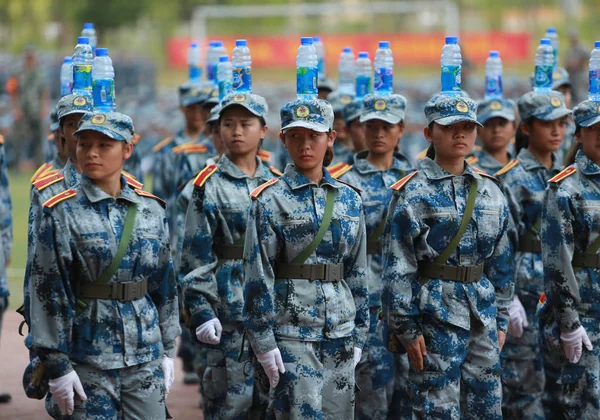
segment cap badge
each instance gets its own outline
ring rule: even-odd
[[[459,112],[463,113],[467,113],[469,110],[468,104],[463,101],[459,101],[456,105],[456,110]]]
[[[497,111],[502,109],[503,108],[502,104],[498,101],[492,101],[490,105],[490,109],[493,111]]]
[[[550,101],[551,105],[555,107],[558,107],[562,105],[562,104],[561,100],[557,97],[552,97]]]
[[[378,99],[374,104],[374,109],[378,111],[382,111],[386,109],[387,108],[387,104],[385,100],[381,99]]]
[[[340,103],[343,105],[345,105],[351,102],[353,98],[347,95],[344,95],[340,97]]]
[[[233,101],[237,103],[244,102],[246,99],[246,95],[244,94],[237,94],[233,97]]]
[[[73,105],[78,106],[84,106],[87,104],[87,100],[83,97],[82,96],[78,96],[74,99],[73,104]]]
[[[296,109],[296,113],[297,117],[302,118],[306,118],[310,113],[310,112],[309,108],[305,105],[301,105]]]
[[[106,115],[102,114],[97,114],[92,117],[91,122],[92,124],[96,124],[98,125],[103,124],[106,120]]]

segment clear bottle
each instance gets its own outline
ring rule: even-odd
[[[316,49],[313,44],[313,37],[301,37],[301,44],[298,50],[296,61],[297,98],[307,100],[317,99],[318,97],[317,81],[318,75],[318,58]]]
[[[89,40],[90,45],[92,49],[92,54],[95,54],[96,49],[97,45],[97,34],[93,23],[84,23],[83,28],[83,29],[80,36],[83,37],[87,37]]]
[[[373,69],[372,65],[368,52],[359,52],[359,57],[356,62],[356,98],[360,99],[371,92],[372,84]]]
[[[85,37],[78,37],[78,44],[76,45],[72,59],[73,77],[73,88],[72,93],[80,95],[91,95],[92,91],[92,70],[93,56],[91,47],[89,44],[89,39]]]
[[[446,43],[442,50],[441,61],[441,78],[442,92],[447,95],[457,96],[461,93],[462,64],[462,59],[461,52],[457,37],[449,36],[451,37],[446,37]]]
[[[232,65],[227,55],[223,55],[219,57],[219,61],[217,73],[217,77],[219,93],[219,100],[221,100],[228,94],[232,91],[233,77]]]
[[[548,28],[544,36],[544,38],[550,39],[552,47],[553,47],[554,59],[555,59],[554,64],[554,68],[558,67],[559,53],[559,40],[557,32],[555,28],[551,27],[549,28]]]
[[[207,51],[206,68],[207,76],[207,80],[213,82],[217,85],[217,69],[219,62],[219,60],[222,55],[227,55],[222,41],[212,41],[209,43],[209,47]]]
[[[550,39],[542,38],[536,51],[535,62],[534,87],[534,91],[539,92],[551,92],[552,78],[554,67],[554,54]]]
[[[600,102],[600,41],[595,41],[594,48],[591,53],[589,64],[589,83],[588,98],[593,101]]]
[[[388,41],[380,41],[378,50],[376,52],[374,63],[375,67],[374,74],[374,88],[377,94],[385,96],[393,94],[393,75],[394,61],[392,52]]]
[[[338,90],[341,95],[346,95],[355,96],[355,60],[351,47],[344,47],[339,60],[339,86]]]
[[[72,93],[73,85],[72,56],[66,56],[61,67],[60,75],[61,85],[61,97],[68,95]]]
[[[188,63],[189,83],[193,85],[198,85],[201,81],[202,70],[201,65],[201,50],[199,44],[196,42],[192,42],[188,50]]]
[[[252,64],[250,52],[245,39],[236,40],[236,46],[233,51],[231,60],[233,69],[233,90],[240,92],[252,92],[252,79],[251,68]]]
[[[104,112],[111,112],[116,110],[115,101],[115,83],[114,79],[115,75],[112,61],[108,55],[108,48],[96,48],[96,57],[94,58],[92,75],[93,83],[93,97],[94,109]]]
[[[322,41],[320,36],[313,36],[313,44],[317,52],[318,60],[318,80],[322,80],[326,79],[325,53],[324,45]]]
[[[486,61],[485,72],[486,87],[485,96],[486,99],[501,98],[503,94],[502,82],[503,68],[502,62],[498,51],[490,51],[489,56]]]

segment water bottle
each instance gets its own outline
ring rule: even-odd
[[[297,98],[306,100],[317,99],[318,97],[317,81],[318,75],[318,58],[316,49],[313,44],[313,37],[301,37],[301,44],[298,50],[296,61]]]
[[[324,45],[321,40],[320,36],[313,36],[313,44],[317,52],[318,62],[318,80],[322,80],[326,79],[325,58],[325,54]]]
[[[600,41],[595,41],[594,48],[591,53],[589,64],[589,85],[588,98],[593,101],[600,102]]]
[[[371,61],[368,56],[368,52],[359,52],[359,57],[356,62],[356,98],[360,99],[366,95],[371,92],[371,86],[373,71],[372,65]]]
[[[542,38],[540,44],[536,50],[535,63],[534,86],[534,92],[550,92],[552,84],[552,76],[554,68],[554,54],[550,39]]]
[[[460,95],[461,89],[462,63],[462,59],[460,47],[457,42],[459,38],[450,36],[452,37],[446,37],[446,45],[443,47],[441,57],[441,76],[442,92],[447,95],[456,96]]]
[[[91,47],[89,43],[89,39],[85,37],[78,37],[78,44],[76,45],[72,59],[73,77],[73,93],[79,95],[91,95],[92,91],[92,68],[93,56]]]
[[[217,78],[219,93],[219,100],[222,100],[226,95],[230,93],[232,89],[233,79],[233,74],[232,65],[227,55],[219,56],[219,61],[217,73]]]
[[[68,95],[72,93],[73,85],[72,56],[66,56],[61,67],[60,75],[61,85],[61,97]]]
[[[392,51],[389,47],[389,41],[380,41],[378,50],[376,52],[374,63],[375,64],[374,81],[374,87],[376,92],[380,95],[386,96],[393,94],[393,69],[394,63]]]
[[[554,59],[554,67],[558,66],[559,44],[559,42],[558,35],[556,29],[551,27],[552,28],[548,28],[544,36],[544,38],[550,39],[552,47],[553,47]]]
[[[339,93],[342,95],[346,95],[355,96],[355,62],[351,47],[344,47],[339,60]]]
[[[247,46],[247,42],[245,39],[236,40],[236,46],[233,51],[231,60],[233,69],[233,90],[240,92],[252,92],[251,57],[249,48]]]
[[[206,62],[207,80],[212,81],[217,85],[217,70],[219,62],[221,56],[226,55],[226,51],[222,41],[211,41],[207,53],[207,64]]]
[[[97,45],[97,34],[93,23],[84,23],[82,32],[81,33],[81,37],[87,37],[89,40],[90,45],[92,49],[92,54],[95,54],[96,49]]]
[[[93,97],[94,109],[104,112],[116,111],[115,102],[115,94],[114,69],[112,63],[112,61],[108,55],[108,48],[96,48],[96,57],[93,62],[92,78],[93,80]]]
[[[485,97],[486,99],[501,98],[503,93],[502,86],[502,78],[503,68],[501,59],[498,51],[490,51],[489,56],[486,61],[485,72],[486,86]]]
[[[189,79],[189,83],[193,85],[198,85],[201,81],[202,70],[201,65],[201,52],[199,44],[196,42],[192,42],[188,50],[188,65]]]

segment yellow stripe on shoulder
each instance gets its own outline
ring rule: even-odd
[[[76,196],[76,190],[74,189],[71,189],[64,191],[54,196],[48,200],[44,203],[44,207],[48,208],[52,208],[59,203],[68,199],[72,198]]]
[[[44,163],[35,171],[31,179],[31,183],[33,183],[37,180],[41,178],[45,172],[46,172],[52,168],[51,164],[47,163]]]
[[[270,152],[266,150],[260,149],[257,154],[260,159],[264,162],[269,162],[271,156],[271,152]]]
[[[353,167],[354,166],[344,162],[334,171],[329,174],[335,179],[337,179],[346,173],[350,171]]]
[[[41,178],[35,181],[33,185],[39,192],[50,186],[64,179],[64,175],[57,171],[56,172]]]
[[[217,166],[215,165],[208,165],[201,171],[198,174],[194,180],[194,185],[197,187],[202,187],[205,183],[208,178],[217,171]]]
[[[505,166],[494,174],[495,178],[496,177],[500,176],[508,172],[518,165],[519,161],[518,159],[515,159],[511,161]]]
[[[423,160],[427,155],[428,148],[425,149],[417,155],[417,160]]]
[[[480,175],[491,179],[497,182],[500,182],[500,180],[478,168],[475,168],[474,166],[473,170]]]
[[[161,150],[166,146],[170,144],[174,140],[173,137],[167,137],[158,143],[152,148],[152,152],[156,153],[157,152]]]
[[[471,156],[466,159],[467,164],[474,165],[479,162],[479,158],[476,156]]]
[[[391,186],[391,189],[398,191],[402,189],[419,171],[415,171],[407,175],[395,183]]]
[[[180,151],[180,154],[182,152],[186,154],[203,154],[208,152],[208,148],[204,145],[200,144],[189,144],[183,146],[187,146]]]
[[[161,198],[141,189],[134,189],[134,192],[140,196],[156,199],[163,208],[166,208],[166,202],[162,199]]]
[[[274,178],[259,186],[253,191],[250,193],[250,197],[255,198],[256,198],[266,189],[272,185],[279,181],[279,178]]]
[[[136,179],[133,175],[125,171],[120,172],[122,173],[122,174],[125,178],[129,186],[133,187],[135,189],[141,189],[143,188],[143,184]]]
[[[282,176],[283,174],[282,172],[277,169],[277,168],[273,166],[269,166],[269,170],[275,175],[278,176]]]
[[[556,175],[547,182],[556,183],[557,183],[561,181],[575,173],[576,173],[577,169],[573,166],[569,166]]]
[[[343,162],[339,162],[337,163],[332,165],[326,168],[330,173],[330,174],[338,169],[345,164],[347,163]]]

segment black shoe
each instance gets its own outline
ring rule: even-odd
[[[8,393],[0,393],[0,403],[7,403],[11,401],[11,395]]]

